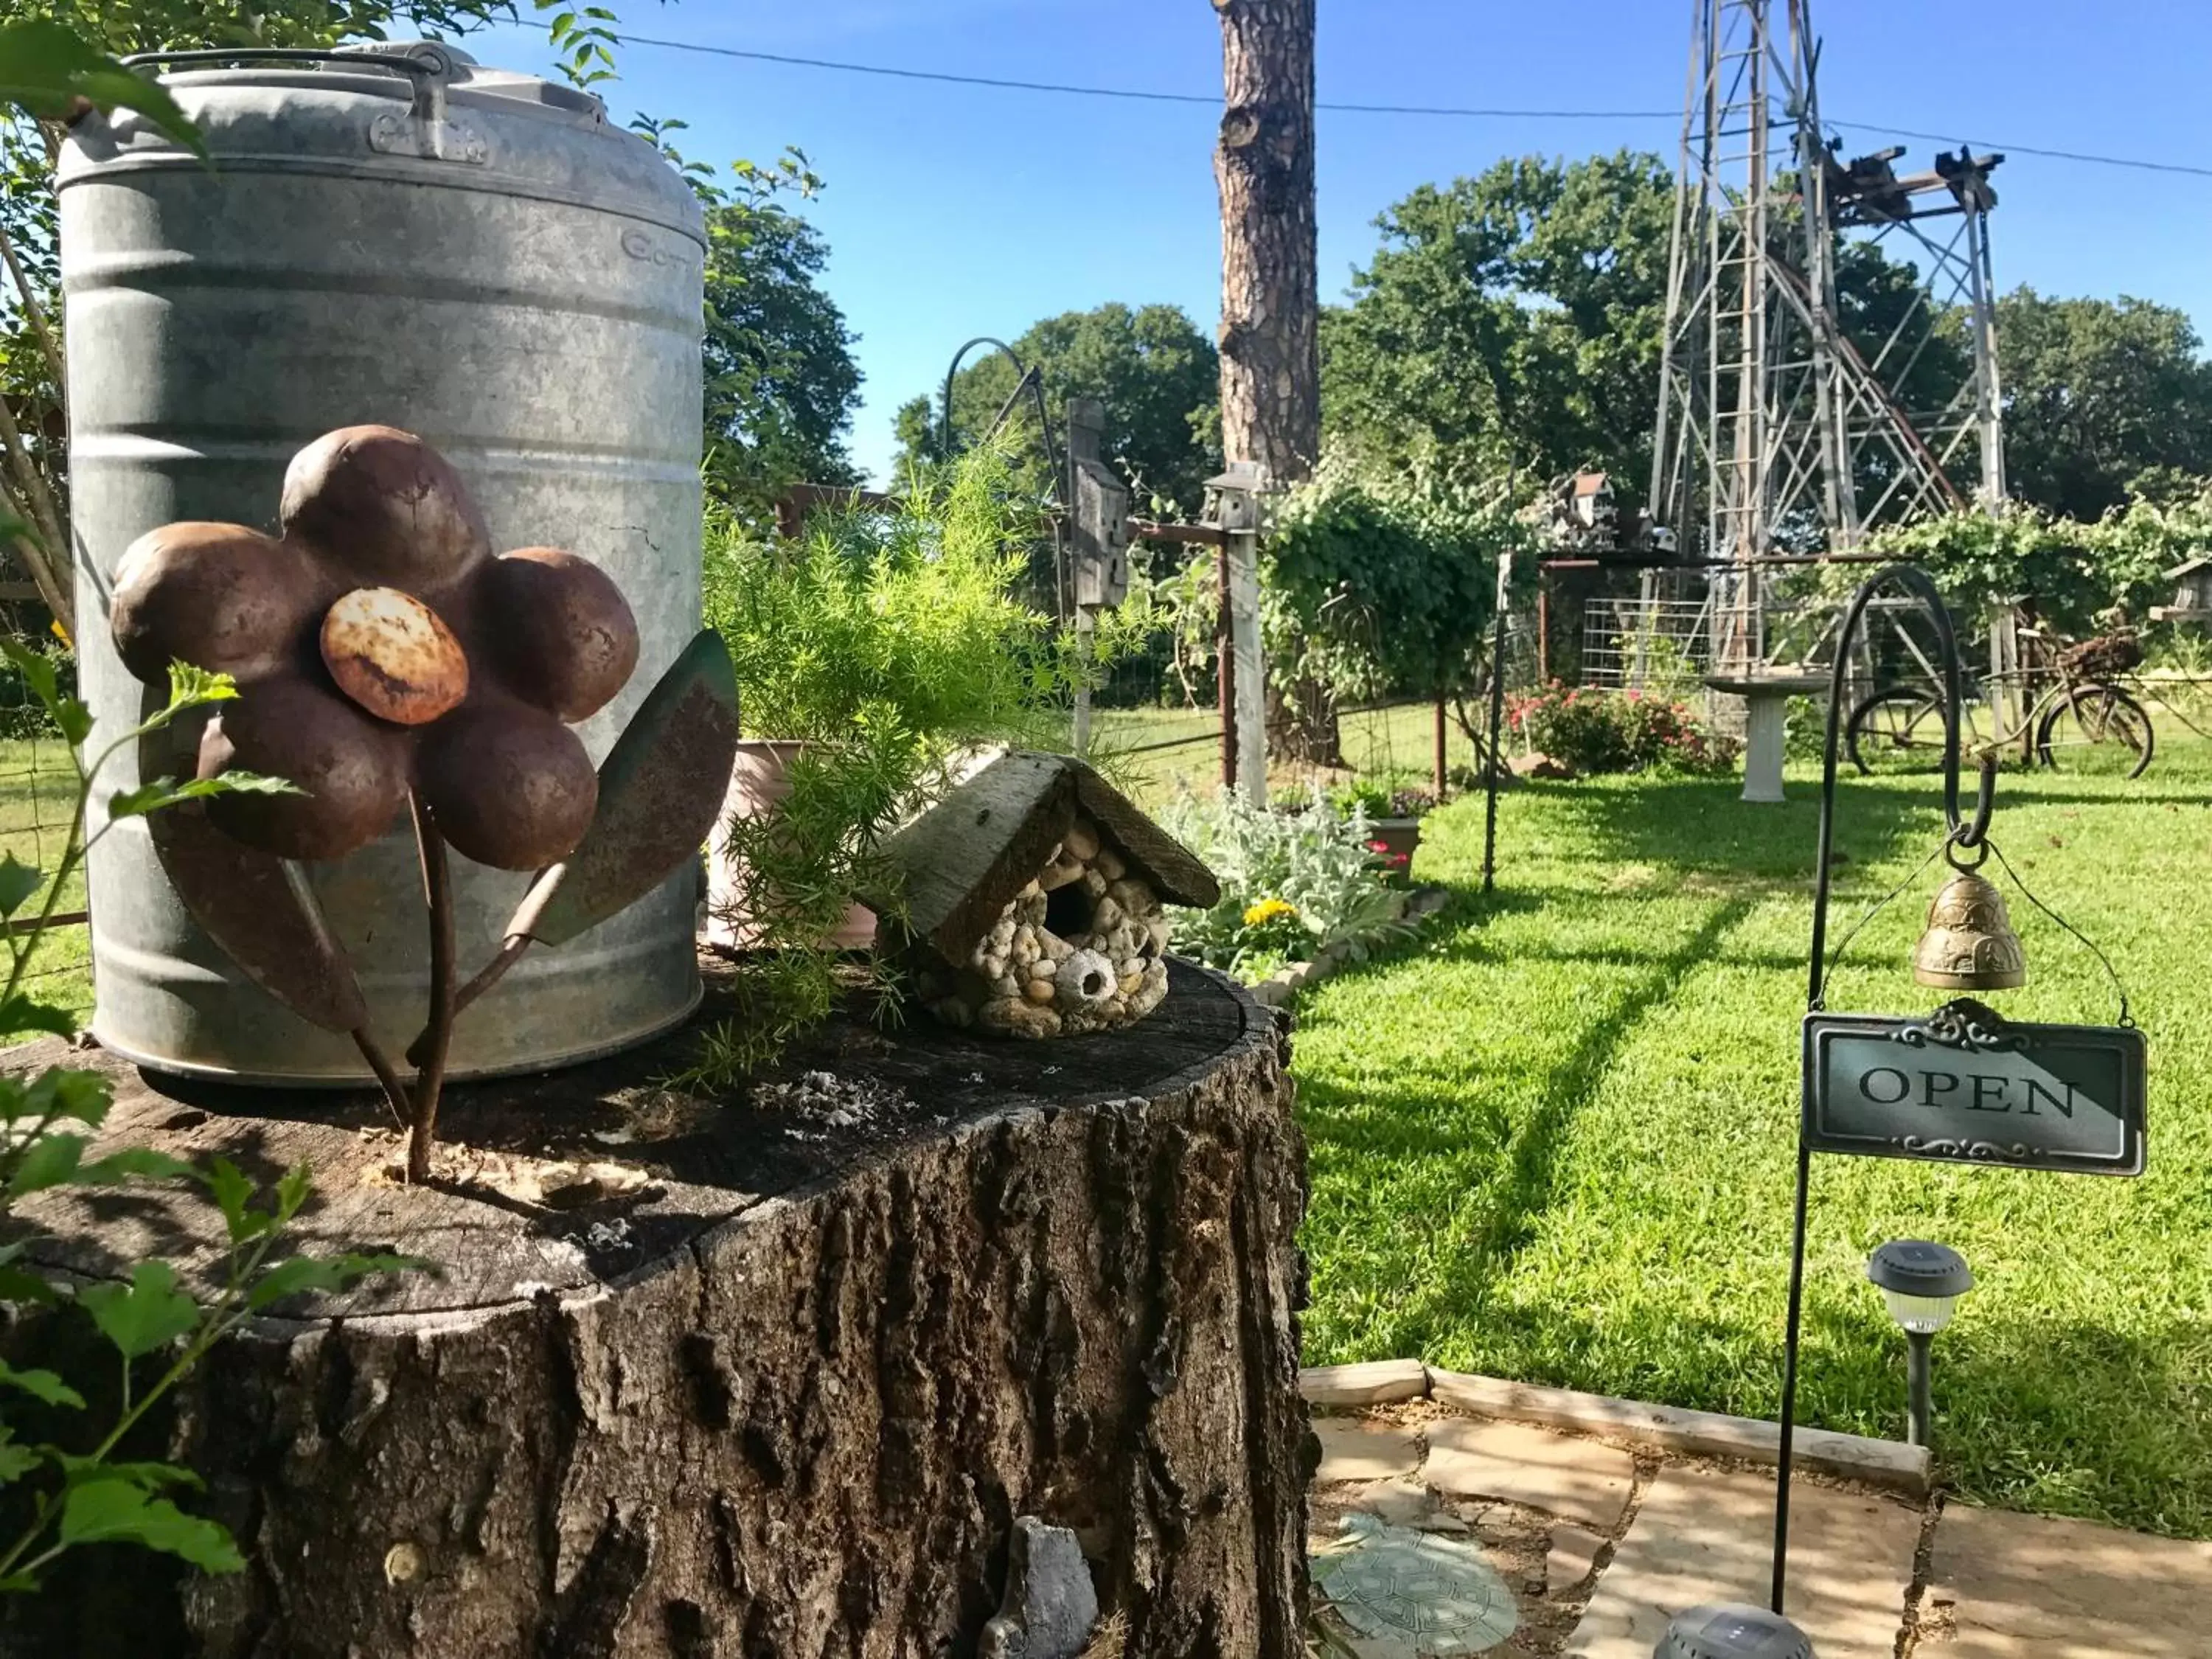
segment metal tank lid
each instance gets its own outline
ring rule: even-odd
[[[449,42],[357,43],[328,51],[249,48],[144,55],[127,61],[143,72],[152,69],[196,124],[217,173],[304,173],[382,179],[549,200],[634,216],[705,245],[702,209],[690,186],[651,143],[610,122],[604,102],[588,92],[520,72],[486,67]],[[72,128],[58,167],[58,189],[130,172],[202,168],[204,163],[134,112],[88,115]]]

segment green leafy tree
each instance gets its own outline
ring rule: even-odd
[[[2203,357],[2201,339],[2182,311],[2137,299],[2051,299],[2024,285],[1999,299],[1996,320],[2008,488],[2014,495],[2051,513],[2088,522],[2125,503],[2131,484],[2148,473],[2172,483],[2172,476],[2212,474],[2212,365]]]
[[[1330,436],[1373,460],[1398,464],[1421,459],[1499,471],[1511,465],[1545,475],[1591,465],[1631,479],[1646,473],[1664,309],[1674,186],[1657,155],[1625,151],[1568,163],[1533,157],[1499,162],[1477,177],[1419,187],[1376,219],[1382,243],[1370,265],[1355,275],[1350,303],[1323,316],[1323,421]]]
[[[1066,402],[1070,396],[1097,398],[1105,407],[1107,454],[1111,464],[1136,484],[1140,502],[1147,493],[1186,512],[1197,510],[1205,478],[1219,471],[1218,359],[1216,349],[1179,307],[1160,303],[1137,307],[1110,302],[1087,312],[1070,312],[1038,322],[1010,343],[1023,362],[1040,372],[1055,444],[1063,441]],[[1018,376],[1002,354],[973,355],[953,383],[955,446],[964,450],[984,433],[1015,391]],[[942,459],[942,391],[902,404],[896,417],[902,471],[916,460]],[[1046,486],[1033,404],[1025,399],[1007,422],[1037,457],[1034,480]]]
[[[1384,473],[1343,455],[1331,455],[1310,481],[1285,495],[1274,515],[1262,562],[1261,622],[1269,664],[1290,663],[1339,701],[1407,693],[1433,699],[1458,694],[1470,684],[1494,618],[1498,555],[1534,552],[1533,532],[1499,491],[1486,495],[1426,468]]]

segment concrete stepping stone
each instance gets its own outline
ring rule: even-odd
[[[1429,1486],[1454,1495],[1503,1499],[1546,1511],[1608,1534],[1617,1529],[1633,1487],[1634,1462],[1631,1455],[1616,1448],[1504,1422],[1457,1420],[1431,1423],[1427,1431],[1429,1454],[1422,1475]]]
[[[1313,1425],[1322,1447],[1321,1462],[1314,1477],[1316,1484],[1324,1485],[1352,1481],[1378,1480],[1413,1475],[1422,1462],[1422,1444],[1417,1434],[1359,1420],[1317,1419]]]
[[[1633,1524],[1599,1580],[1587,1609],[1564,1650],[1565,1659],[1649,1659],[1673,1614],[1700,1603],[1735,1601],[1765,1606],[1771,1586],[1774,1482],[1760,1474],[1716,1472],[1678,1465],[1663,1468],[1645,1494]],[[1918,1509],[1885,1497],[1801,1484],[1793,1491],[1787,1613],[1808,1632],[1820,1659],[1893,1659],[1923,1519]]]
[[[1555,1597],[1582,1584],[1593,1573],[1598,1554],[1610,1540],[1571,1523],[1562,1523],[1554,1528],[1550,1539],[1546,1571],[1546,1594]]]
[[[1947,1507],[1936,1532],[1923,1626],[1954,1626],[1948,1640],[1923,1640],[1925,1659],[2197,1659],[2212,1651],[2212,1542],[2177,1540],[2118,1530],[2081,1521],[2037,1516],[1952,1504]]]
[[[1454,1659],[1487,1652],[1514,1634],[1518,1613],[1512,1591],[1474,1547],[1425,1532],[1388,1526],[1370,1516],[1356,1513],[1345,1516],[1342,1537],[1310,1557],[1314,1583],[1339,1617],[1360,1639],[1363,1659]]]

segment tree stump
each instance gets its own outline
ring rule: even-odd
[[[841,1024],[779,1071],[791,1081],[719,1101],[655,1087],[689,1054],[683,1040],[556,1075],[453,1088],[437,1176],[411,1189],[392,1177],[401,1147],[368,1096],[252,1091],[152,1077],[100,1054],[118,1097],[105,1139],[232,1160],[265,1182],[305,1157],[319,1187],[299,1231],[318,1248],[393,1248],[443,1265],[337,1297],[304,1297],[216,1350],[141,1446],[191,1464],[209,1483],[191,1505],[231,1526],[251,1562],[237,1577],[195,1577],[146,1553],[73,1553],[39,1597],[11,1597],[0,1653],[318,1659],[969,1655],[999,1604],[1013,1520],[1026,1513],[1078,1532],[1104,1607],[1126,1616],[1130,1656],[1291,1656],[1302,1650],[1306,1428],[1297,1383],[1304,1165],[1278,1027],[1240,988],[1178,963],[1167,1002],[1133,1030],[1040,1045]],[[197,1196],[143,1188],[44,1198],[24,1209],[50,1265],[112,1278],[151,1252],[203,1272],[219,1260],[220,1218]],[[18,1328],[9,1358],[54,1362],[68,1318]],[[545,1159],[598,1166],[591,1182],[547,1181]],[[40,1065],[66,1057],[52,1043],[10,1058]]]

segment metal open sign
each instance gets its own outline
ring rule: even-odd
[[[1962,999],[1921,1019],[1808,1014],[1803,1026],[1803,1136],[1814,1151],[2113,1175],[2138,1176],[2145,1168],[2145,1047],[2135,1028],[2011,1023],[1979,1004]]]

